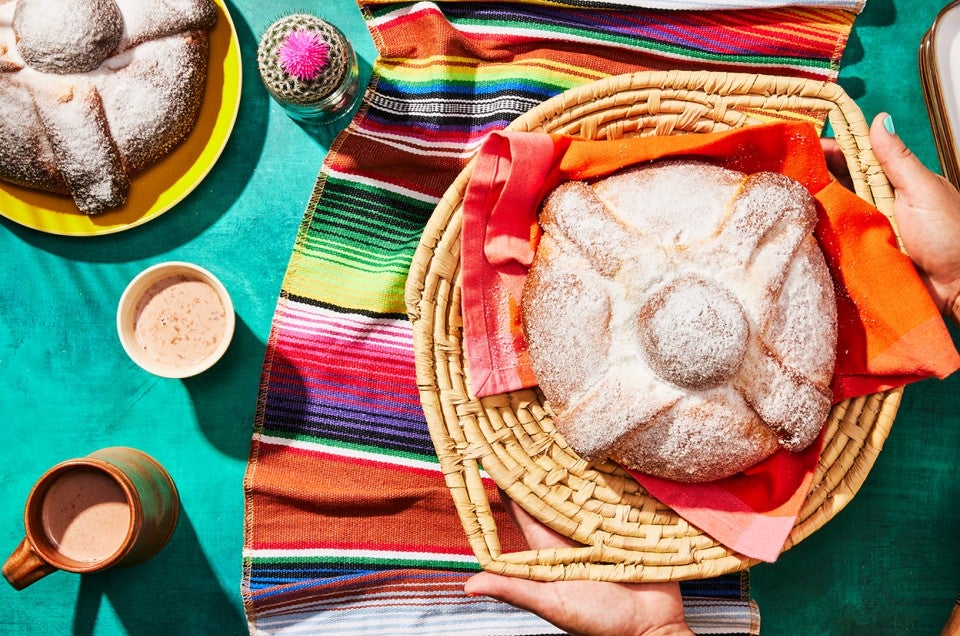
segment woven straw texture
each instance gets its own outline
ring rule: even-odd
[[[412,264],[406,288],[406,301],[414,331],[417,373],[422,405],[447,483],[474,552],[485,570],[540,580],[579,578],[621,581],[657,581],[705,578],[743,569],[757,562],[725,548],[649,495],[631,476],[612,462],[590,467],[569,448],[552,424],[550,409],[537,389],[476,399],[472,393],[462,347],[460,264],[461,203],[472,168],[470,164],[449,188],[428,224]],[[826,117],[846,157],[857,194],[890,217],[894,195],[868,143],[868,125],[852,100],[835,83],[749,74],[659,71],[611,77],[561,94],[516,119],[507,130],[571,134],[594,139],[711,132],[783,119],[819,121]],[[811,488],[784,549],[789,549],[824,525],[853,498],[871,469],[896,416],[902,389],[839,402],[832,410],[826,426],[824,449]],[[586,547],[503,553],[481,476],[481,469],[535,518]]]

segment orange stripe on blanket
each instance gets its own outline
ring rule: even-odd
[[[409,551],[411,545],[421,547],[426,551],[455,554],[471,554],[463,529],[454,522],[454,508],[448,491],[436,472],[405,468],[262,444],[258,460],[258,489],[251,495],[255,517],[247,544],[255,549],[282,546],[287,549],[319,548],[400,550]],[[499,503],[495,489],[491,485],[487,494],[496,505],[497,521],[504,543],[518,549],[520,539]]]

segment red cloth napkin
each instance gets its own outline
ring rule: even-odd
[[[816,130],[809,124],[777,123],[716,133],[596,141],[537,133],[491,133],[478,154],[464,199],[462,241],[464,343],[472,387],[478,397],[535,386],[519,316],[519,296],[539,239],[538,208],[545,194],[562,181],[600,177],[635,163],[668,157],[686,156],[704,159],[746,173],[775,170],[804,184],[817,201],[819,219],[815,234],[838,288],[838,356],[833,382],[834,402],[899,386],[930,377],[945,377],[960,368],[960,359],[945,324],[908,258],[898,248],[891,224],[883,214],[833,180],[827,169]],[[799,454],[782,451],[743,472],[723,480],[700,484],[681,483],[636,473],[635,477],[652,495],[728,547],[750,557],[773,562],[779,555],[809,488],[820,452],[820,441]]]

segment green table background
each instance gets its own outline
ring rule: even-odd
[[[169,547],[145,565],[83,577],[57,572],[19,593],[0,582],[0,634],[242,634],[247,632],[239,595],[243,522],[242,484],[262,359],[275,304],[296,231],[331,136],[309,135],[289,119],[266,95],[256,73],[255,52],[259,36],[276,17],[295,10],[312,10],[340,26],[356,46],[365,82],[376,53],[356,6],[348,0],[307,3],[228,1],[244,57],[241,110],[226,152],[199,188],[177,207],[142,227],[104,237],[68,238],[46,235],[0,219],[0,424],[5,438],[0,443],[0,553],[10,553],[22,537],[22,507],[33,481],[51,464],[110,445],[131,445],[152,454],[167,467],[182,493],[182,517]],[[773,563],[753,568],[753,594],[760,605],[765,634],[934,634],[940,630],[960,589],[958,481],[960,418],[956,413],[959,377],[909,387],[891,436],[860,494],[830,524]],[[128,281],[146,266],[165,260],[191,260],[213,271],[231,291],[237,312],[237,333],[225,358],[208,373],[183,381],[156,378],[137,368],[125,355],[115,335],[115,305]],[[943,3],[930,0],[870,0],[855,27],[841,69],[841,84],[870,118],[882,109],[893,114],[898,131],[929,167],[940,170],[918,79],[917,46]]]

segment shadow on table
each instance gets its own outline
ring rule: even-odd
[[[362,106],[364,96],[368,87],[372,71],[372,64],[362,56],[357,57],[359,71],[357,96],[349,112],[324,125],[311,125],[293,119],[307,134],[311,138],[323,148],[329,150],[337,136],[345,129],[358,113]]]
[[[238,591],[227,592],[222,586],[200,544],[194,526],[182,508],[177,528],[169,544],[154,558],[140,565],[118,568],[97,574],[82,575],[72,633],[77,636],[87,636],[95,633],[98,615],[104,599],[108,601],[126,633],[139,635],[162,634],[203,634],[216,633],[222,636],[247,633],[247,625],[240,606]],[[241,564],[238,554],[237,567]]]
[[[277,427],[304,425],[314,417],[318,398],[311,396],[297,363],[277,351],[273,352],[271,366],[271,392],[269,397],[260,395],[260,385],[266,346],[238,316],[234,338],[225,357],[205,373],[183,380],[194,406],[197,421],[203,433],[213,446],[228,456],[244,460],[248,459],[258,399],[267,399],[263,407]]]
[[[40,249],[74,260],[85,262],[123,262],[142,259],[171,251],[197,237],[224,215],[241,195],[257,165],[265,143],[269,99],[260,82],[243,81],[240,108],[227,146],[210,172],[194,191],[172,209],[143,225],[117,234],[89,237],[82,239],[47,234],[4,220],[4,225],[26,242]],[[257,39],[233,2],[228,3],[242,51],[256,51]],[[242,55],[242,72],[245,79],[258,77],[255,55]]]
[[[224,357],[211,369],[197,376],[183,380],[191,398],[200,428],[212,445],[227,456],[245,460],[248,456],[265,345],[242,320],[238,315],[233,339]]]
[[[897,17],[897,11],[892,0],[869,0],[862,13],[857,17],[845,47],[841,64],[842,69],[853,67],[864,60],[865,54],[865,48],[860,31],[864,28],[890,27],[895,24]],[[859,75],[860,69],[847,73],[841,72],[838,82],[851,99],[856,100],[863,98],[866,94],[866,80]],[[875,70],[882,60],[868,60],[867,68]]]

